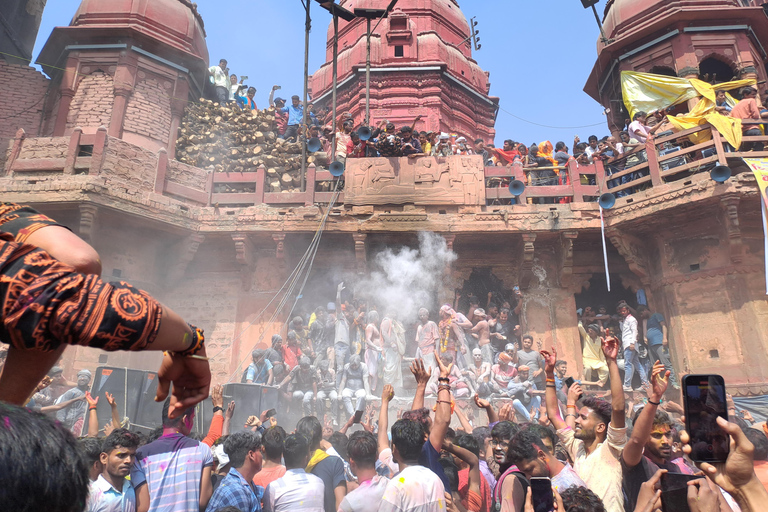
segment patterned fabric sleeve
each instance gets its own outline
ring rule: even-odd
[[[20,205],[13,203],[0,203],[0,230],[12,234],[16,242],[24,243],[30,235],[39,229],[50,226],[62,226],[55,221],[28,206]]]
[[[0,339],[18,348],[51,351],[63,344],[91,346],[109,351],[122,350],[141,350],[155,340],[161,322],[162,306],[146,293],[124,282],[107,283],[96,276],[79,274],[73,268],[54,259],[47,252],[30,245],[23,245],[10,241],[11,234],[0,233],[0,302],[1,312]]]

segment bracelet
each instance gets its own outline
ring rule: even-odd
[[[547,383],[546,386],[548,388],[556,388],[555,384],[549,383]]]
[[[188,324],[193,332],[193,341],[191,345],[186,349],[182,351],[170,352],[170,354],[185,357],[195,356],[199,352],[203,349],[205,340],[204,334],[202,329],[193,326]],[[185,333],[185,340],[187,335]]]
[[[219,406],[214,406],[213,409],[213,413],[216,413],[218,411],[223,411],[223,408]]]
[[[548,383],[554,383],[556,382],[555,379],[551,378],[553,379],[547,378],[546,381]]]
[[[658,402],[654,402],[649,399],[648,398],[648,403],[654,405],[659,406],[661,402],[660,401]]]
[[[442,390],[445,390],[450,392],[451,388],[449,385],[445,384],[440,384],[438,387],[438,392]]]
[[[95,410],[98,408],[95,406],[89,406],[89,411],[91,410]]]
[[[576,404],[567,404],[567,408],[574,408],[574,409],[576,408]]]
[[[566,418],[570,416],[574,417],[575,419],[577,416],[578,415],[571,413],[567,413],[566,416]]]
[[[451,404],[451,401],[443,400],[436,400],[436,403],[444,403]]]
[[[446,377],[447,378],[441,377],[440,377],[436,380],[439,382],[450,382],[450,379]]]

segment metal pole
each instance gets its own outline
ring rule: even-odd
[[[307,113],[308,91],[309,50],[309,38],[311,26],[310,11],[310,0],[305,0],[306,15],[305,30],[305,49],[304,72],[304,87],[303,110],[303,115],[301,131],[305,130],[307,123],[308,111]],[[304,193],[306,186],[306,171],[307,149],[306,138],[303,133],[299,133],[299,137],[305,138],[302,144],[302,158],[300,182],[300,190]]]
[[[332,102],[332,114],[333,118],[332,123],[333,137],[334,145],[332,149],[333,154],[335,155],[335,150],[337,127],[337,81],[338,77],[337,70],[338,46],[338,15],[334,15],[333,19],[334,27],[333,54],[333,79]]]
[[[367,47],[366,70],[366,106],[365,125],[370,127],[370,79],[371,57],[371,18],[367,18]]]
[[[594,3],[591,7],[600,30],[601,36],[601,40],[602,42],[607,44],[608,40],[602,26],[602,24]]]

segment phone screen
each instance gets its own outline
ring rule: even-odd
[[[545,477],[531,477],[530,482],[532,493],[532,503],[535,512],[551,512],[554,508],[554,497],[552,489],[552,484],[550,479]]]
[[[692,449],[690,456],[692,460],[703,462],[726,461],[729,451],[729,439],[726,433],[717,425],[716,420],[718,416],[727,420],[726,390],[723,378],[718,375],[686,375],[683,381],[684,403],[686,422],[686,429],[690,436],[690,445]]]
[[[267,411],[266,416],[268,418],[275,417],[276,415],[276,411],[274,408]]]
[[[661,488],[662,492],[661,496],[663,512],[688,512],[690,509],[688,505],[687,498],[688,489],[687,482],[691,480],[695,480],[703,477],[677,473],[666,473],[661,476]]]
[[[356,410],[358,411],[355,411],[353,423],[360,423],[361,420],[363,415],[363,411],[361,410]]]

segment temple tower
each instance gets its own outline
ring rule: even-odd
[[[83,0],[70,25],[55,28],[38,58],[45,71],[52,79],[52,89],[49,94],[44,132],[56,136],[68,135],[78,126],[86,134],[95,133],[101,125],[107,127],[108,134],[153,151],[166,147],[172,155],[179,124],[189,98],[200,98],[206,75],[208,56],[203,22],[194,4],[186,0]]]
[[[628,70],[720,82],[744,78],[766,79],[766,49],[761,42],[768,40],[768,16],[758,0],[609,0],[605,8],[604,29],[608,41],[598,41],[598,58],[583,90],[611,111],[607,117],[611,132],[620,129],[628,115],[622,103],[620,72]]]
[[[498,98],[489,96],[490,87],[489,74],[483,71],[472,57],[469,25],[456,0],[401,0],[388,18],[381,21],[371,37],[371,124],[375,125],[385,119],[399,126],[410,125],[417,114],[423,117],[415,127],[419,130],[454,132],[472,139],[481,138],[491,143],[495,134],[494,126],[498,107]],[[359,18],[349,22],[339,20],[338,93],[338,113],[349,111],[358,125],[364,122],[365,109],[366,20]],[[326,63],[313,76],[311,82],[312,97],[316,103],[330,105],[332,90],[333,27],[331,22],[328,34]],[[341,0],[340,5],[352,12],[356,8],[387,8],[389,0]]]

